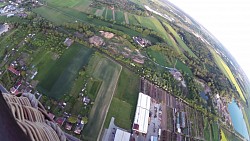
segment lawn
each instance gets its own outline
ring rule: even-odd
[[[90,113],[88,123],[84,129],[83,134],[84,134],[83,139],[85,140],[94,141],[99,139],[100,135],[101,132],[104,125],[104,122],[106,118],[110,104],[114,95],[119,76],[122,69],[122,67],[116,63],[104,57],[93,57],[91,62],[95,63],[89,68],[88,72],[92,72],[91,76],[95,79],[102,81],[102,83],[99,90],[93,106]]]
[[[242,91],[235,78],[233,74],[228,66],[224,61],[214,50],[210,48],[210,52],[211,52],[214,58],[216,63],[221,70],[224,74],[236,88],[236,89],[238,92],[241,98],[245,103],[246,101],[246,100]]]
[[[178,44],[182,49],[186,51],[193,57],[198,58],[192,51],[183,41],[173,28],[168,24],[164,22],[163,23],[169,30],[174,36]]]
[[[54,61],[48,58],[52,58],[48,56],[45,62],[40,62],[40,64],[38,64],[38,74],[36,79],[38,79],[39,80],[38,89],[42,92],[50,97],[57,99],[61,97],[63,95],[69,92],[70,89],[80,69],[88,63],[90,57],[93,52],[93,49],[88,48],[81,45],[77,43],[74,43],[70,48],[66,50],[60,58]]]

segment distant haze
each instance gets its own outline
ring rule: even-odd
[[[201,24],[215,36],[230,52],[234,57],[239,64],[250,79],[250,0],[168,0],[172,3],[181,9],[192,17]]]

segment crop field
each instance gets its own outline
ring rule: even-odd
[[[111,9],[107,9],[107,14],[106,18],[109,20],[113,20],[113,11]]]
[[[102,83],[99,90],[97,95],[93,106],[89,115],[89,119],[88,123],[84,129],[83,133],[84,133],[83,139],[87,140],[94,141],[98,139],[102,130],[105,119],[112,99],[115,92],[116,87],[120,73],[122,69],[122,67],[114,62],[106,58],[102,57],[94,57],[92,61],[93,62],[95,62],[91,67],[89,71],[92,72],[92,77],[101,81],[102,81]]]
[[[227,141],[227,139],[224,132],[223,131],[222,129],[221,132],[221,141]]]
[[[190,49],[183,41],[173,28],[168,24],[164,22],[163,23],[169,30],[174,36],[174,37],[176,40],[178,44],[182,49],[186,51],[192,56],[196,58],[198,57],[190,50]]]
[[[98,16],[102,16],[105,9],[105,8],[101,9],[97,9],[95,12],[95,15]]]
[[[124,16],[126,24],[127,24],[131,23],[129,21],[129,17],[127,12],[124,12]]]
[[[133,25],[139,25],[138,21],[137,20],[133,14],[128,13],[128,15],[129,23]]]
[[[224,129],[219,130],[221,131],[221,141],[241,141],[243,140],[239,138],[230,132]]]
[[[230,69],[221,57],[212,49],[210,49],[210,51],[212,54],[214,58],[216,63],[221,70],[230,81],[236,88],[236,89],[238,92],[241,98],[245,103],[246,101],[246,100],[242,91],[235,78],[233,74]]]
[[[116,98],[112,100],[112,103],[109,110],[108,115],[105,122],[105,127],[107,128],[112,117],[116,118],[115,119],[115,124],[118,126],[127,130],[131,130],[132,127],[131,127],[133,120],[136,108],[139,91],[139,83],[140,78],[134,73],[125,68],[124,67],[120,75],[120,76],[115,93],[114,97]],[[122,109],[122,108],[126,108],[127,109]]]
[[[124,14],[122,11],[115,11],[115,18],[118,23],[124,23],[125,19]]]
[[[73,44],[69,49],[65,51],[63,55],[57,60],[53,62],[52,60],[48,59],[47,62],[41,62],[41,64],[38,64],[38,70],[39,72],[37,78],[39,81],[38,89],[50,97],[57,99],[61,97],[64,94],[68,92],[74,81],[81,67],[85,66],[87,64],[90,57],[93,52],[93,50],[85,47],[79,44]],[[46,64],[49,63],[48,65]],[[42,70],[47,70],[45,71]]]
[[[219,131],[218,124],[214,123],[210,124],[210,125],[212,136],[212,140],[215,141],[219,141]]]
[[[61,12],[51,8],[45,7],[38,7],[40,8],[33,9],[33,13],[34,12],[49,20],[50,21],[51,21],[57,24],[61,24],[63,23],[75,21],[75,19],[68,16],[62,13]]]

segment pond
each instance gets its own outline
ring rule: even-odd
[[[248,130],[247,129],[245,121],[243,117],[243,114],[241,110],[238,106],[236,102],[233,100],[229,105],[228,103],[228,108],[232,121],[234,128],[237,132],[243,136],[248,140],[249,140]]]

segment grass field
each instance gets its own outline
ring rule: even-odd
[[[153,17],[146,17],[134,15],[134,16],[141,25],[150,29],[154,30],[161,35],[162,35],[162,38],[166,41],[167,41],[168,44],[172,45],[172,44],[169,38],[168,34],[165,30],[161,23],[160,24],[159,20]],[[131,24],[134,24],[131,22],[130,20]]]
[[[129,23],[135,25],[139,25],[138,21],[137,20],[133,14],[128,13],[128,15]]]
[[[208,118],[204,118],[204,137],[206,141],[210,141],[211,134],[210,127],[208,120]]]
[[[219,129],[217,124],[215,123],[214,123],[210,124],[210,125],[212,136],[212,140],[215,141],[219,141]]]
[[[95,15],[98,16],[102,16],[104,12],[105,8],[101,9],[98,9],[95,11]]]
[[[57,24],[60,24],[68,22],[74,22],[75,20],[75,19],[70,17],[66,15],[61,13],[61,12],[55,10],[47,7],[40,7],[32,10],[34,11],[34,12],[40,15],[42,15],[42,16],[50,21],[51,21]]]
[[[111,9],[107,9],[107,14],[106,18],[109,20],[113,20],[113,11]]]
[[[221,132],[221,141],[227,141],[227,139],[224,132],[222,131],[224,130],[220,130]]]
[[[0,7],[2,7],[6,5],[7,3],[0,2]]]
[[[178,44],[182,49],[186,51],[193,57],[198,58],[192,51],[193,50],[189,50],[191,49],[184,43],[180,37],[172,27],[168,24],[164,22],[163,23],[169,30],[174,36]]]
[[[58,99],[59,98],[64,94],[68,92],[77,75],[79,70],[84,66],[87,65],[88,61],[90,57],[93,52],[93,49],[87,48],[79,44],[75,43],[67,50],[64,53],[58,60],[54,61],[48,58],[45,62],[41,62],[38,66],[38,72],[39,72],[36,78],[36,79],[40,80],[39,81],[38,89],[50,97]],[[51,58],[50,55],[49,58]]]
[[[90,113],[88,123],[84,129],[83,134],[84,132],[84,137],[83,135],[84,140],[94,141],[97,140],[99,135],[102,130],[103,126],[113,95],[115,91],[119,76],[122,69],[122,67],[114,62],[106,58],[97,56],[93,58],[92,62],[95,62],[92,66],[89,71],[92,72],[92,77],[101,81],[102,81],[102,83],[99,90],[93,106]]]
[[[115,97],[114,97],[110,106],[109,110],[105,123],[105,128],[108,128],[109,124],[110,121],[113,116],[115,119],[115,125],[116,125],[124,129],[129,130],[131,129],[131,124],[132,122],[130,118],[131,109],[131,105],[130,104]]]
[[[131,130],[131,126],[133,121],[137,102],[139,90],[139,83],[140,78],[137,75],[125,68],[123,68],[122,72],[121,72],[116,91],[114,96],[116,99],[114,100],[113,98],[111,106],[109,110],[108,115],[105,122],[105,127],[107,128],[111,119],[111,117],[115,117],[115,124],[118,126],[123,128],[127,130]],[[122,109],[122,107],[126,108],[127,109]],[[122,106],[117,106],[120,104]]]
[[[165,55],[164,54],[164,53],[158,50],[154,50],[156,49],[152,47],[151,48],[147,48],[147,52],[149,56],[150,54],[151,59],[161,65],[169,67],[173,67],[173,63],[175,63],[169,59],[171,58],[169,58]]]
[[[177,60],[176,67],[178,70],[182,70],[184,72],[189,73],[187,74],[192,75],[192,72],[188,66],[187,66],[179,60]]]
[[[238,92],[241,98],[245,103],[246,101],[246,100],[242,91],[235,78],[233,74],[230,69],[224,61],[214,50],[210,48],[210,52],[211,52],[214,58],[216,63],[221,70],[224,74],[236,88],[236,89]]]
[[[115,16],[116,22],[120,23],[124,23],[125,21],[124,13],[121,11],[115,11]]]
[[[127,24],[131,23],[129,21],[129,17],[127,12],[124,12],[124,16],[126,24]]]

